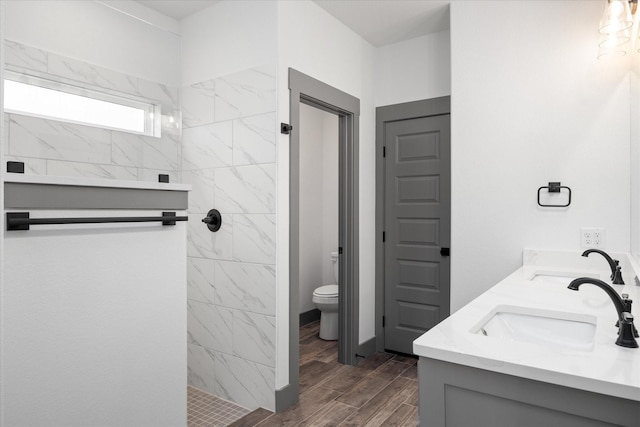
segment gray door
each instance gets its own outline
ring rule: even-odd
[[[450,114],[386,122],[384,134],[385,158],[385,202],[384,225],[385,232],[384,319],[385,349],[412,354],[412,341],[449,315],[450,289],[450,263],[447,251],[450,244]]]

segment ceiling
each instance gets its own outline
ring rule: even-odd
[[[449,15],[448,6],[451,1],[421,0],[314,0],[315,3],[355,32],[375,46],[381,46],[444,30],[449,28]],[[178,21],[216,3],[221,0],[139,0],[139,3]]]
[[[138,2],[156,11],[172,18],[178,21],[216,3],[221,0],[138,0]]]
[[[314,0],[318,5],[355,32],[375,46],[381,46],[394,43],[424,35],[441,31],[449,28],[449,1],[419,0],[379,0],[373,1],[351,0]]]

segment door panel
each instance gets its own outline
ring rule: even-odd
[[[394,121],[385,123],[384,144],[386,148],[385,167],[385,283],[384,287],[385,327],[385,349],[412,354],[412,341],[449,315],[449,258],[440,254],[441,247],[449,247],[450,239],[450,118],[449,114]]]

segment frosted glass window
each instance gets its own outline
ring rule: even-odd
[[[6,112],[20,114],[87,125],[155,136],[159,136],[156,131],[160,127],[155,125],[156,110],[159,106],[130,99],[45,80],[30,78],[28,82],[19,81],[6,79],[4,83],[4,107]]]

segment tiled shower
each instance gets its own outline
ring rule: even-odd
[[[183,138],[182,180],[194,188],[190,196],[188,240],[188,376],[191,385],[251,408],[260,406],[274,409],[275,355],[275,193],[276,185],[275,110],[276,106],[275,65],[260,66],[182,88]],[[222,213],[222,228],[217,232],[211,233],[201,220],[212,207]]]
[[[247,407],[274,408],[275,354],[275,322],[276,90],[275,64],[248,69],[178,89],[12,41],[6,40],[6,69],[118,94],[154,100],[162,105],[162,134],[160,138],[6,113],[5,160],[24,161],[27,174],[148,181],[156,182],[159,174],[168,174],[172,182],[190,183],[188,238],[188,380],[191,385]],[[213,234],[201,221],[212,207],[222,212],[222,228]]]

